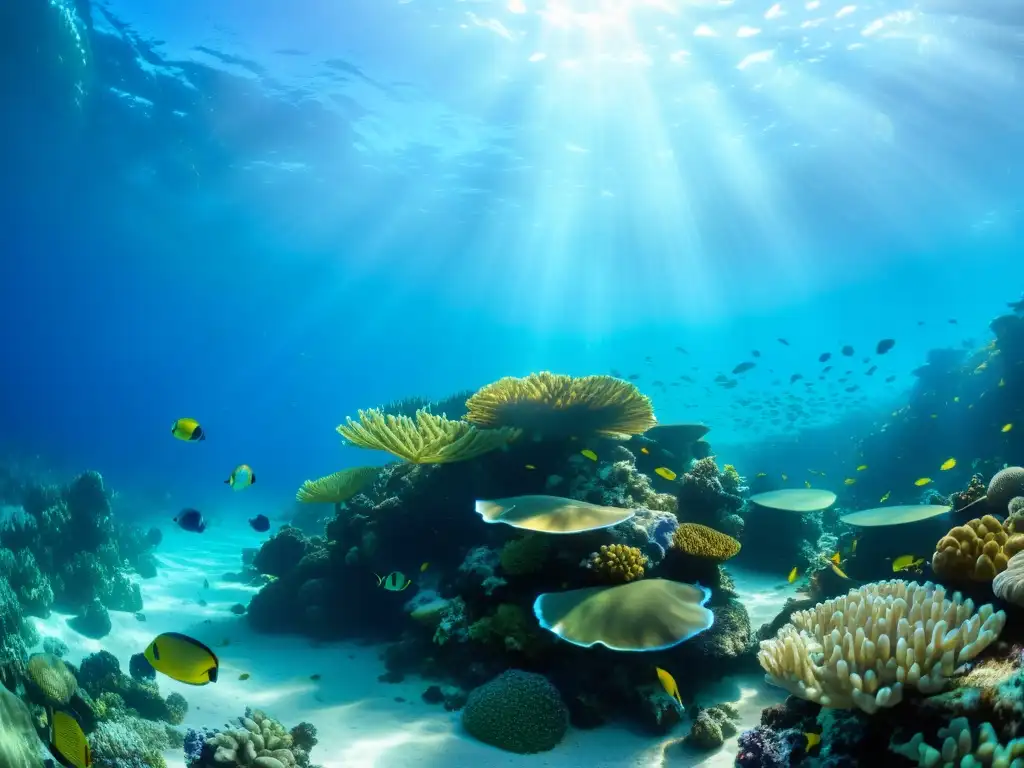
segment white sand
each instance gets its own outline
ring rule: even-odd
[[[376,677],[385,671],[376,647],[339,643],[315,643],[301,637],[259,635],[250,630],[247,621],[228,612],[233,603],[247,603],[254,589],[220,580],[223,573],[241,570],[241,547],[259,546],[260,538],[246,531],[230,538],[220,529],[215,536],[189,534],[175,530],[167,532],[157,555],[161,565],[159,577],[141,582],[147,621],[139,623],[132,614],[112,612],[113,632],[98,642],[81,636],[67,627],[65,615],[35,621],[42,636],[57,636],[70,646],[68,660],[77,665],[85,655],[103,649],[117,656],[125,673],[132,654],[142,651],[157,634],[167,631],[186,632],[214,648],[222,661],[218,683],[195,688],[158,675],[161,693],[180,692],[190,705],[185,727],[220,727],[243,713],[246,706],[262,708],[289,728],[304,720],[317,726],[319,742],[311,757],[326,768],[436,768],[455,766],[482,768],[525,765],[570,768],[685,766],[732,766],[736,748],[735,737],[716,753],[694,754],[678,743],[687,726],[662,739],[612,725],[591,731],[571,730],[564,742],[551,752],[530,756],[511,755],[476,742],[460,731],[459,715],[422,702],[420,695],[431,682],[412,677],[399,684],[379,683]],[[766,687],[758,676],[724,681],[697,702],[706,705],[728,700],[737,704],[741,714],[741,730],[757,723],[761,708],[782,700],[781,692]],[[732,573],[755,627],[774,616],[790,590],[784,579],[770,579],[736,570]],[[170,768],[185,766],[180,750],[166,754]],[[247,681],[237,679],[243,671],[252,675]]]

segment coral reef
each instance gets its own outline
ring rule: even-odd
[[[1011,740],[1002,745],[993,725],[987,722],[982,723],[976,730],[972,728],[967,718],[962,717],[952,719],[947,727],[942,728],[937,732],[942,748],[935,748],[925,743],[925,735],[919,732],[912,737],[910,741],[903,744],[892,743],[890,749],[894,752],[917,762],[918,767],[932,768],[941,762],[946,765],[975,766],[985,765],[1004,766],[1017,765],[1024,756],[1024,738]]]
[[[471,692],[462,713],[462,725],[468,733],[478,740],[507,751],[523,754],[543,752],[553,749],[565,736],[569,722],[569,712],[558,691],[543,675],[517,670],[510,670]]]
[[[709,456],[695,461],[689,470],[683,474],[678,490],[680,515],[688,522],[704,524],[719,529],[729,527],[738,537],[743,531],[743,518],[738,515],[744,505],[744,500],[740,493],[746,490],[741,484],[741,480],[735,469],[729,465],[725,471],[720,470],[714,456]]]
[[[953,528],[937,542],[931,563],[936,576],[953,580],[992,581],[996,575],[1004,571],[1010,558],[1024,549],[1024,534],[1009,534],[1000,521],[990,514],[980,518],[971,520],[962,525]]]
[[[795,612],[773,640],[761,641],[758,657],[768,681],[804,698],[826,707],[859,708],[869,713],[900,703],[905,684],[927,694],[942,691],[958,666],[974,658],[999,636],[1007,616],[986,604],[977,610],[957,592],[949,599],[941,586],[894,580],[870,584],[804,611]]]
[[[729,536],[704,525],[693,523],[681,523],[672,535],[672,548],[687,555],[719,561],[726,561],[740,552],[741,545],[737,540]]]
[[[950,496],[949,502],[956,511],[960,511],[977,501],[986,495],[987,490],[980,474],[974,474],[970,479],[968,485],[964,490],[955,492]]]
[[[523,378],[507,377],[481,388],[466,401],[466,421],[485,427],[513,427],[550,438],[602,436],[616,438],[640,434],[657,425],[651,401],[629,382],[609,376],[589,376],[578,378],[542,371]]]
[[[684,738],[685,743],[697,749],[704,750],[716,749],[722,745],[726,739],[734,735],[737,730],[734,721],[739,719],[736,709],[730,705],[724,703],[712,707],[700,710],[694,720],[690,731]]]
[[[304,722],[289,732],[280,723],[261,711],[247,708],[244,715],[238,718],[238,727],[223,731],[209,733],[202,736],[195,731],[190,731],[186,738],[186,750],[188,757],[188,768],[289,768],[309,766],[309,751],[316,743],[316,729],[311,725]]]
[[[519,436],[519,430],[513,428],[479,429],[464,421],[453,421],[422,410],[416,413],[415,420],[404,416],[392,416],[373,409],[366,411],[360,410],[358,422],[350,418],[336,429],[350,444],[359,447],[386,451],[405,461],[416,464],[439,464],[469,460],[508,444]]]
[[[643,578],[647,559],[640,549],[621,544],[602,545],[598,551],[591,554],[588,560],[588,567],[594,571],[602,580],[614,583],[623,583]]]

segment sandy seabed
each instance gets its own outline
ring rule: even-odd
[[[234,603],[247,604],[255,589],[223,580],[223,574],[241,569],[241,548],[259,546],[262,538],[248,531],[228,536],[221,530],[200,535],[168,531],[158,552],[160,575],[141,582],[146,622],[138,621],[132,613],[111,612],[113,631],[100,641],[85,638],[69,628],[64,614],[34,620],[42,636],[56,636],[69,645],[68,660],[76,665],[89,654],[104,649],[117,656],[126,672],[131,655],[142,651],[157,634],[168,631],[187,633],[213,647],[221,661],[219,682],[196,688],[159,675],[158,680],[163,696],[177,690],[190,703],[184,727],[219,727],[243,714],[246,706],[262,709],[289,728],[304,720],[316,725],[319,740],[311,760],[325,768],[499,768],[524,765],[557,768],[640,768],[702,766],[717,768],[734,765],[736,737],[716,752],[695,754],[679,743],[688,725],[660,739],[615,724],[589,731],[572,730],[556,749],[539,755],[515,756],[477,742],[461,731],[460,715],[423,702],[420,695],[431,682],[411,676],[397,685],[377,681],[384,670],[378,647],[343,643],[317,643],[301,637],[256,634],[245,619],[229,612]],[[704,706],[726,701],[736,704],[741,717],[740,730],[756,725],[762,708],[781,701],[785,694],[764,684],[760,674],[726,679],[696,701]],[[793,590],[783,579],[729,569],[755,628],[774,617]],[[185,767],[181,750],[165,753],[170,768]]]

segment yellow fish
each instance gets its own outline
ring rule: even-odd
[[[837,565],[841,564],[841,556],[839,552],[836,552],[829,560],[833,563]]]
[[[974,371],[975,374],[979,374],[986,370],[988,366],[987,367],[987,362],[983,362],[975,368]]]
[[[641,450],[641,452],[645,454],[649,454],[650,453],[648,449],[646,447],[642,447]]]
[[[244,681],[249,679],[251,674],[247,673],[241,673],[238,678],[240,681]]]
[[[850,550],[851,554],[856,554],[857,548],[860,538],[859,536],[854,538],[851,542]]]
[[[898,572],[908,570],[919,570],[925,561],[923,557],[917,557],[914,555],[910,554],[900,556],[894,559],[892,563],[892,568],[893,572]]]
[[[844,481],[844,485],[849,486],[851,486],[856,483],[856,479],[852,478],[845,478]]]
[[[757,478],[760,478],[767,477],[767,473],[763,472],[758,472],[756,475]]]
[[[863,471],[867,469],[868,469],[868,465],[864,464],[863,464],[856,466],[856,471]]]
[[[598,458],[597,454],[593,451],[589,449],[585,449],[580,452],[585,457],[596,462]]]
[[[214,652],[201,642],[184,634],[169,632],[157,636],[144,651],[144,656],[156,670],[180,682],[193,685],[204,685],[218,680],[219,662]]]
[[[955,467],[957,462],[955,458],[949,458],[940,466],[940,470],[943,471],[949,470]]]
[[[915,486],[921,487],[930,484],[932,481],[932,479],[927,477],[923,477],[914,481]]]
[[[526,464],[525,467],[528,470],[535,470],[536,468],[536,466],[531,464]]]
[[[849,577],[845,573],[838,565],[831,561],[828,561],[831,568],[834,573],[839,577],[844,580],[849,580]]]
[[[183,441],[202,441],[206,439],[204,431],[196,419],[190,418],[181,418],[174,422],[171,432],[174,437]]]
[[[787,577],[788,583],[792,584],[798,578],[799,572],[798,567],[793,567],[789,573]]]
[[[806,739],[806,743],[805,752],[809,752],[820,743],[821,739],[819,734],[811,732],[805,732],[804,735]]]
[[[880,499],[879,503],[883,503],[887,501],[890,497],[891,493],[891,491],[887,491]]]
[[[91,750],[87,739],[77,720],[67,712],[61,710],[57,710],[52,713],[50,725],[49,746],[50,751],[61,765],[71,768],[89,768],[92,764]]]
[[[382,586],[386,591],[402,591],[410,586],[412,582],[406,578],[404,574],[396,571],[391,573],[384,577],[374,574],[378,580],[378,586]]]
[[[223,482],[230,485],[235,491],[239,491],[243,490],[256,482],[256,478],[252,469],[249,465],[243,464],[239,464],[231,473],[228,479]]]
[[[806,488],[808,488],[808,489],[812,487],[810,482],[809,481],[805,481],[804,483]]]
[[[1006,433],[1010,432],[1013,427],[1013,423],[1006,423],[1001,429],[1001,433]]]
[[[789,478],[785,473],[781,474],[781,479],[784,481],[788,481]]]
[[[676,700],[682,708],[683,705],[676,682],[671,674],[667,671],[659,667],[656,667],[657,676],[663,687],[666,693]]]
[[[677,478],[677,474],[670,469],[665,467],[659,467],[654,470],[656,474],[667,480],[671,481]]]
[[[420,567],[420,572],[422,573],[426,571],[429,568],[430,564],[429,562],[424,562]]]

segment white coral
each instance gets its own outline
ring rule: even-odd
[[[772,640],[761,641],[758,659],[767,674],[765,680],[824,707],[857,708],[869,713],[899,704],[906,684],[928,695],[942,690],[957,667],[975,657],[1001,634],[1007,616],[987,603],[976,610],[971,599],[964,600],[958,592],[947,598],[943,586],[893,580],[869,584],[807,610],[795,612]]]
[[[995,768],[1014,768],[1020,765],[1024,756],[1024,739],[1013,739],[1004,745],[1000,743],[994,727],[988,721],[979,726],[975,741],[967,718],[961,717],[952,719],[947,727],[939,729],[938,736],[942,743],[941,751],[924,742],[924,734],[917,733],[905,744],[890,744],[890,750],[911,760],[915,760],[920,768],[952,768],[968,766],[991,766]]]
[[[998,597],[1017,606],[1024,606],[1024,552],[1019,552],[1010,558],[1005,570],[998,574],[992,582],[993,593]]]

